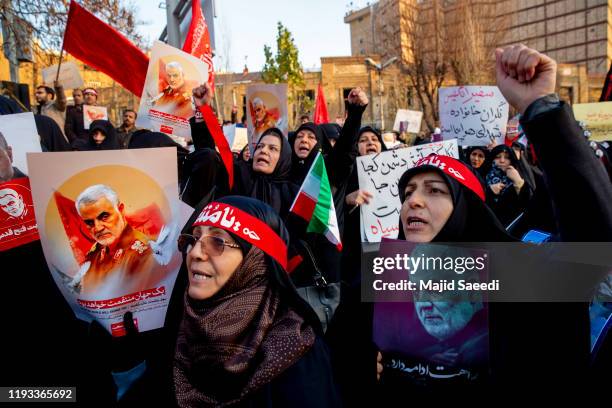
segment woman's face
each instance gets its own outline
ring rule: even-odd
[[[505,171],[510,165],[511,164],[509,156],[507,152],[506,151],[502,151],[495,156],[494,161],[497,167],[501,168],[500,169]]]
[[[431,242],[444,226],[452,213],[454,207],[449,187],[439,173],[433,171],[418,174],[411,178],[405,189],[405,199],[402,205],[400,214],[406,241],[423,243]]]
[[[312,149],[313,149],[317,142],[316,135],[312,131],[305,129],[298,131],[294,143],[294,151],[297,156],[301,159],[305,159],[309,154]]]
[[[478,169],[484,163],[485,157],[484,153],[482,150],[476,149],[471,152],[470,157],[470,162],[473,168]]]
[[[255,148],[253,163],[253,169],[254,171],[266,174],[272,174],[278,162],[281,152],[281,141],[277,136],[267,135],[262,138]]]
[[[374,133],[369,131],[365,131],[359,136],[358,143],[358,152],[360,156],[377,153],[381,153],[381,144],[378,138]]]
[[[187,253],[186,261],[189,278],[189,283],[188,294],[192,299],[201,300],[208,299],[217,293],[225,284],[242,263],[243,255],[241,249],[225,246],[221,255],[211,255],[212,248],[208,248],[206,242],[198,242]],[[200,240],[204,236],[208,235],[223,239],[229,244],[235,244],[235,242],[228,232],[218,228],[203,226],[194,227],[193,235]]]
[[[102,131],[98,130],[96,130],[93,134],[92,136],[95,143],[95,144],[99,145],[102,144],[106,137],[106,136]]]

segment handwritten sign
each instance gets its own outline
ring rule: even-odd
[[[63,62],[61,66],[58,80],[65,89],[74,89],[83,87],[84,83],[77,66],[73,61]],[[49,84],[53,84],[57,75],[58,66],[57,64],[43,69],[42,74],[44,83]]]
[[[362,240],[369,242],[380,242],[382,237],[391,238],[396,238],[399,231],[399,216],[401,205],[399,198],[398,183],[401,176],[406,170],[413,167],[418,160],[433,153],[459,158],[457,139],[445,141],[438,142],[383,152],[375,155],[359,156],[357,160],[359,188],[373,194],[373,198],[370,203],[361,205],[361,220]]]
[[[84,129],[89,129],[92,122],[96,120],[108,120],[107,107],[101,106],[83,105]]]
[[[590,140],[601,141],[612,140],[612,102],[601,102],[597,103],[574,104],[573,108],[575,119],[586,123],[588,131],[591,132]]]
[[[509,105],[496,86],[462,86],[443,88],[439,89],[439,102],[441,129],[443,139],[448,140],[456,138],[460,146],[485,146],[495,141],[499,144],[503,144],[508,119]]]
[[[395,131],[400,132],[404,131],[410,133],[419,133],[421,126],[423,112],[419,111],[415,111],[404,109],[398,109],[395,119],[393,129]]]

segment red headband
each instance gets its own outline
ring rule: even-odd
[[[457,159],[447,156],[446,156],[432,154],[419,160],[414,167],[418,167],[427,165],[436,167],[443,171],[447,175],[451,177],[475,193],[481,200],[485,201],[485,194],[482,186],[478,179],[470,169]]]
[[[215,202],[211,202],[202,211],[192,226],[209,226],[222,229],[236,235],[260,249],[274,259],[286,270],[287,268],[287,247],[284,241],[266,224],[257,218],[235,207],[223,203]]]
[[[96,90],[91,88],[86,88],[83,92],[84,95],[88,93],[90,93],[94,95],[98,96],[98,94]]]

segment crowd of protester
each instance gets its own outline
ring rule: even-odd
[[[491,365],[488,376],[473,387],[446,388],[385,383],[384,353],[372,342],[372,305],[361,301],[361,246],[359,206],[372,200],[376,192],[359,189],[356,158],[388,150],[379,130],[361,123],[369,98],[359,87],[349,92],[343,124],[314,125],[306,115],[288,138],[277,128],[266,129],[251,153],[247,147],[233,158],[234,184],[230,187],[228,173],[207,124],[197,116],[190,120],[193,147],[187,150],[165,134],[134,127],[137,113],[128,109],[119,128],[105,120],[97,120],[84,130],[82,106],[98,103],[95,89],[74,90],[74,106],[68,106],[61,86],[37,88],[36,124],[44,151],[86,151],[176,146],[181,199],[195,209],[178,242],[184,257],[163,329],[139,333],[128,312],[124,319],[128,335],[113,339],[99,324],[77,321],[52,279],[38,241],[1,253],[6,288],[18,288],[23,299],[7,298],[4,306],[3,385],[77,385],[77,399],[87,405],[164,406],[315,407],[388,406],[399,399],[407,405],[445,399],[472,401],[494,395],[516,397],[516,393],[577,394],[583,385],[604,383],[610,379],[610,348],[603,348],[595,359],[590,352],[588,303],[496,304],[490,308]],[[546,232],[552,240],[564,242],[612,242],[612,175],[609,144],[590,144],[566,103],[555,94],[556,63],[547,56],[522,45],[496,50],[496,82],[506,100],[520,115],[520,132],[498,145],[464,147],[460,160],[443,156],[435,157],[462,174],[459,178],[426,159],[404,173],[397,187],[402,203],[398,239],[414,242],[518,242],[530,229]],[[325,237],[307,232],[306,223],[288,211],[319,151],[325,161],[344,248],[340,253]],[[197,218],[212,203],[230,206],[289,258],[300,257],[299,266],[281,264],[276,256],[232,230]],[[304,294],[321,282],[332,308],[323,314]],[[1,177],[12,178],[10,150],[0,137]],[[212,92],[207,84],[192,90],[195,107],[210,105]],[[10,102],[2,101],[2,114],[17,112]],[[39,343],[34,348],[21,339]]]

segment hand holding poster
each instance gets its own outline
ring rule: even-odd
[[[83,87],[84,83],[77,66],[74,62],[70,61],[62,63],[60,70],[58,81],[65,89],[75,89]],[[43,82],[47,84],[53,84],[57,76],[58,64],[42,69]]]
[[[279,128],[286,137],[288,133],[287,84],[267,84],[263,85],[252,85],[247,88],[247,117],[248,139],[249,145],[253,147],[263,132],[268,129],[274,127]]]
[[[176,241],[180,228],[185,221],[178,196],[176,153],[175,148],[157,148],[134,151],[113,151],[30,154],[28,159],[31,170],[32,191],[43,251],[54,280],[78,318],[88,321],[97,320],[113,334],[119,334],[125,312],[132,311],[141,332],[163,327],[166,310],[182,258],[177,249]]]
[[[96,120],[108,120],[108,116],[107,107],[101,106],[83,105],[83,109],[84,129],[89,129],[92,122]]]
[[[362,240],[369,242],[379,242],[383,237],[390,238],[396,238],[398,234],[399,215],[401,206],[397,184],[401,176],[407,169],[412,168],[418,160],[433,153],[459,158],[457,140],[452,140],[427,144],[401,149],[392,150],[373,155],[361,156],[357,158],[357,165],[359,188],[368,191],[374,196],[370,203],[361,205],[361,222]]]
[[[404,109],[398,109],[393,126],[393,130],[399,132],[404,131],[410,133],[419,133],[421,126],[423,112]],[[404,121],[405,125],[403,130],[401,124]]]
[[[591,135],[590,139],[596,141],[603,141],[612,140],[612,102],[601,102],[597,103],[593,103],[573,104],[573,110],[576,120],[584,122],[587,126],[587,130],[591,132]]]
[[[208,78],[209,67],[207,63],[187,53],[159,41],[156,41],[153,46],[142,97],[140,104],[136,126],[166,133],[176,136],[189,138],[191,134],[189,120],[194,114],[195,110],[192,99],[192,89],[207,82]]]
[[[463,86],[455,87],[439,88],[439,103],[441,130],[444,141],[457,138],[459,146],[485,146],[495,141],[499,144],[503,144],[506,131],[506,125],[508,120],[509,106],[499,89],[495,86]]]

